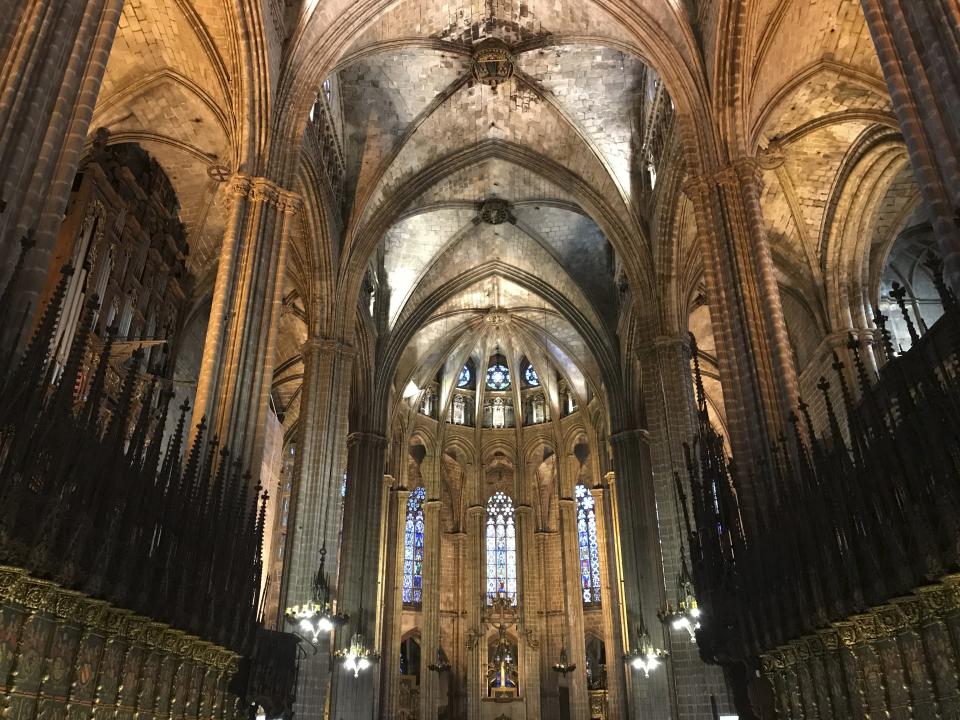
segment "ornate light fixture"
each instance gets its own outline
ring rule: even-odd
[[[650,673],[659,667],[668,655],[667,651],[655,648],[645,627],[642,623],[638,630],[639,638],[639,643],[638,647],[625,654],[624,659],[635,669],[643,672],[645,678],[649,678]]]
[[[692,590],[692,585],[689,581],[683,582],[681,573],[681,582],[678,589],[678,601],[675,609],[669,604],[658,615],[662,623],[669,623],[674,630],[686,630],[689,634],[692,643],[696,643],[696,632],[700,627],[700,619],[701,611]]]
[[[448,661],[446,656],[440,644],[438,643],[435,662],[428,665],[428,669],[433,672],[442,673],[449,671],[451,669],[451,665]]]
[[[320,564],[314,579],[312,598],[310,602],[290,607],[285,610],[285,618],[298,628],[303,637],[315,645],[320,635],[328,633],[345,624],[348,619],[348,615],[334,613],[331,598],[331,591],[324,572],[326,551],[325,547],[320,550]]]
[[[501,83],[507,80],[512,76],[514,68],[513,58],[509,48],[503,40],[494,37],[490,37],[478,43],[473,53],[473,74],[478,81],[495,89]]]
[[[360,673],[379,661],[379,655],[366,646],[363,634],[359,630],[352,637],[349,647],[337,652],[336,656],[342,663],[345,669],[353,673],[354,678],[358,678]]]
[[[559,662],[551,666],[551,669],[555,672],[562,674],[565,678],[567,674],[576,670],[576,664],[568,664],[568,657],[564,642],[561,647]]]
[[[683,539],[683,534],[678,515],[678,534],[681,539],[680,548],[681,569],[677,581],[677,602],[675,607],[668,602],[664,608],[658,613],[658,617],[662,623],[668,624],[675,630],[684,630],[689,634],[691,643],[696,643],[696,632],[700,627],[700,621],[701,611],[694,593],[692,578],[689,571]],[[686,512],[685,497],[681,491],[679,477],[675,472],[675,482],[677,486],[677,502]]]

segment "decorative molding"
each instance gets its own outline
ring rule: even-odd
[[[263,177],[252,177],[241,174],[235,174],[227,184],[227,190],[231,196],[248,198],[255,202],[268,204],[282,212],[291,214],[297,212],[302,205],[302,199],[299,194],[287,190],[271,180]]]
[[[174,652],[196,662],[212,665],[218,669],[233,672],[237,669],[240,656],[236,653],[127,610],[114,607],[108,603],[62,587],[53,582],[32,577],[23,569],[0,565],[0,604],[24,607],[31,615],[45,614],[57,619],[97,631],[110,637],[166,652]]]

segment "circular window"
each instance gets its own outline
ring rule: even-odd
[[[528,384],[535,387],[540,385],[540,381],[538,376],[532,365],[528,365],[525,371],[525,379]]]
[[[508,368],[504,364],[497,363],[490,366],[487,371],[487,387],[498,391],[507,389],[510,384],[510,377]]]
[[[469,385],[472,379],[472,374],[468,365],[464,365],[462,369],[459,374],[457,382],[457,387],[463,388]]]

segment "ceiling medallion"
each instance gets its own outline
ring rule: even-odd
[[[480,219],[487,224],[494,225],[499,225],[511,219],[510,208],[509,203],[505,200],[497,198],[491,198],[482,202],[480,208]]]
[[[514,68],[513,58],[509,48],[504,41],[494,37],[489,37],[478,44],[474,50],[473,57],[473,72],[476,80],[495,89],[499,84],[507,80],[512,76]]]

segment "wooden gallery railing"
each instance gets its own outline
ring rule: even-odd
[[[885,363],[876,382],[871,382],[855,338],[848,345],[856,387],[851,387],[839,358],[834,365],[843,411],[832,405],[829,380],[820,383],[827,410],[827,431],[818,435],[804,403],[790,419],[792,427],[771,450],[771,462],[748,468],[727,459],[722,440],[709,423],[696,355],[693,359],[699,407],[699,434],[687,455],[691,498],[682,497],[692,553],[695,587],[703,612],[698,642],[703,659],[726,667],[742,718],[960,717],[960,543],[960,314],[955,297],[940,284],[945,314],[906,354],[895,358],[884,318],[876,317]],[[756,521],[751,527],[741,515],[736,480],[750,475]]]
[[[171,391],[158,387],[156,375],[141,375],[139,350],[121,371],[123,379],[119,400],[112,402],[104,391],[111,351],[109,336],[99,350],[96,368],[83,368],[92,341],[91,326],[97,307],[95,297],[87,304],[62,372],[54,364],[52,344],[71,267],[67,267],[23,354],[14,362],[12,349],[2,349],[0,364],[0,714],[18,720],[104,717],[133,718],[244,718],[254,703],[268,707],[271,718],[288,712],[295,675],[295,641],[259,629],[257,618],[265,496],[250,485],[249,477],[214,438],[204,444],[202,420],[194,443],[181,464],[186,403],[167,444],[162,443]],[[2,310],[0,323],[21,322]],[[89,369],[93,378],[84,385],[79,380]],[[9,309],[9,298],[0,297],[0,307]]]

